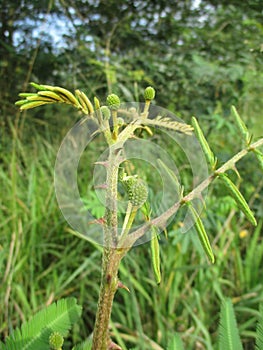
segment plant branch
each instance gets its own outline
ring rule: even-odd
[[[214,180],[218,174],[226,172],[228,170],[233,168],[236,163],[250,152],[254,150],[263,145],[263,137],[261,139],[253,143],[248,147],[242,150],[230,159],[194,189],[185,196],[178,202],[172,206],[166,211],[158,217],[145,224],[140,228],[130,234],[127,238],[125,242],[125,246],[132,246],[138,239],[142,237],[149,228],[152,225],[160,227],[164,226],[168,219],[177,212],[180,207],[187,202],[199,197],[204,189],[208,187]]]

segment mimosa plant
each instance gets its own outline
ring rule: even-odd
[[[147,87],[144,92],[144,103],[141,109],[132,107],[124,108],[116,94],[110,94],[106,100],[106,105],[101,105],[99,100],[95,96],[93,104],[83,91],[76,90],[74,94],[64,88],[30,83],[38,91],[34,93],[20,93],[21,100],[15,103],[22,111],[43,105],[55,103],[65,103],[73,106],[85,115],[85,119],[94,124],[95,132],[103,135],[107,144],[108,155],[106,160],[96,163],[105,168],[106,175],[105,192],[105,213],[103,218],[97,220],[97,224],[103,229],[103,251],[101,281],[98,305],[92,343],[92,350],[121,349],[110,337],[109,324],[114,296],[118,288],[129,289],[118,279],[118,272],[121,261],[136,242],[150,232],[153,269],[158,284],[161,280],[159,246],[159,235],[165,228],[169,219],[182,207],[188,208],[199,239],[210,263],[215,263],[215,257],[203,224],[193,200],[199,199],[206,188],[216,179],[222,182],[241,210],[253,225],[257,224],[254,216],[245,199],[237,187],[230,179],[227,174],[227,170],[234,169],[237,162],[249,153],[253,153],[257,157],[261,169],[263,169],[263,156],[259,148],[263,143],[263,138],[252,143],[252,138],[236,110],[232,106],[232,116],[236,120],[245,144],[244,148],[225,163],[219,166],[216,158],[207,142],[196,118],[192,117],[192,125],[174,120],[165,115],[150,116],[151,103],[155,96],[155,90],[151,87]],[[128,167],[124,149],[125,144],[132,138],[139,138],[144,130],[152,137],[156,127],[181,133],[186,138],[194,134],[198,140],[210,169],[210,174],[187,193],[184,193],[184,188],[179,183],[176,174],[160,160],[164,172],[173,179],[175,186],[171,190],[177,193],[174,203],[167,208],[161,213],[152,217],[151,212],[151,204],[148,197],[148,183]],[[120,219],[119,208],[120,189],[128,199],[124,214]],[[143,217],[144,223],[137,227],[133,225],[138,217]]]

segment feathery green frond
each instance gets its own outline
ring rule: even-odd
[[[78,344],[75,346],[74,346],[72,350],[91,350],[92,348],[92,341],[90,340],[88,340],[80,344]]]
[[[167,117],[157,116],[156,118],[152,119],[147,119],[143,120],[143,124],[151,126],[161,127],[172,130],[176,131],[189,135],[193,134],[192,133],[193,128],[190,125],[183,123],[178,122],[171,119]]]
[[[71,327],[79,318],[81,314],[81,306],[77,305],[75,298],[65,298],[67,299],[62,299],[40,311],[29,321],[22,325],[21,329],[16,329],[10,336],[6,338],[6,344],[0,350],[45,350],[49,349],[49,337],[52,332],[59,332],[62,336],[66,336]]]
[[[34,108],[45,104],[56,103],[64,103],[69,104],[80,110],[85,114],[93,113],[94,110],[92,105],[87,97],[82,91],[76,90],[76,95],[64,88],[57,86],[44,85],[40,85],[35,83],[30,84],[39,91],[36,93],[20,93],[19,96],[23,99],[16,102],[15,104],[20,107],[20,110],[24,110]]]
[[[261,304],[259,308],[260,316],[259,320],[258,321],[256,332],[256,350],[262,350],[263,348],[263,304]]]
[[[179,335],[179,334],[176,333],[171,339],[168,345],[168,346],[167,350],[184,350],[184,347],[181,339]]]
[[[230,299],[226,299],[222,301],[220,313],[219,336],[219,350],[243,350],[241,340],[239,335],[238,330],[236,319],[232,303]]]

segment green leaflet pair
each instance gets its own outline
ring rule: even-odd
[[[245,199],[234,183],[230,180],[227,174],[221,173],[217,175],[224,185],[231,196],[235,201],[238,207],[244,214],[249,221],[255,226],[258,224]],[[188,205],[194,221],[195,221],[195,227],[201,244],[210,262],[214,264],[215,260],[214,255],[206,232],[203,223],[195,209],[189,201]]]
[[[238,207],[244,214],[249,221],[255,226],[257,225],[256,220],[245,199],[237,187],[224,172],[219,172],[215,171],[214,175],[220,179],[231,196],[235,201]],[[210,262],[214,264],[215,259],[210,242],[203,223],[199,215],[190,201],[184,201],[183,197],[180,203],[188,205],[200,242]],[[209,146],[199,125],[197,119],[193,117],[192,120],[192,124],[194,128],[195,134],[198,139],[207,160],[213,170],[215,170],[217,160]],[[154,259],[154,268],[157,279],[159,274],[158,265],[158,246],[157,248],[158,240],[156,233],[151,245]],[[248,143],[250,138],[245,125],[239,116],[235,108],[232,106],[232,113],[234,114],[240,130],[245,138],[248,145]],[[160,163],[162,167],[169,176],[173,176],[175,183],[177,182],[176,190],[179,191],[178,181],[175,175],[161,162]],[[262,154],[256,150],[255,154],[262,163]]]
[[[215,179],[217,176],[224,185],[228,192],[235,201],[238,207],[244,214],[249,221],[255,226],[258,225],[255,218],[245,199],[237,187],[224,172],[216,171],[215,169],[217,162],[217,160],[212,151],[198,123],[197,119],[193,117],[192,120],[192,124],[194,128],[195,134],[198,140],[207,160],[211,167],[214,171]],[[189,208],[193,218],[195,221],[195,227],[197,231],[199,239],[208,258],[213,264],[215,261],[211,246],[203,224],[198,214],[192,205],[188,201]],[[251,137],[248,132],[247,128],[245,124],[239,115],[235,107],[232,105],[231,112],[235,119],[240,132],[248,147],[249,147],[251,141]],[[260,151],[248,148],[248,150],[254,152],[262,168],[263,168],[263,157]]]
[[[245,199],[236,186],[229,178],[226,174],[222,173],[217,175],[223,183],[231,196],[235,201],[238,207],[244,214],[251,223],[255,226],[257,225],[256,220]],[[210,262],[213,263],[215,262],[215,258],[204,225],[199,215],[193,206],[191,202],[187,202],[190,212],[194,221],[194,226],[196,230],[201,244]]]

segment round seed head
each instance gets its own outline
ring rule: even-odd
[[[120,101],[119,97],[115,94],[112,94],[108,95],[108,96],[106,100],[108,107],[113,110],[117,110],[120,106]]]
[[[146,185],[143,181],[139,180],[138,180],[130,186],[128,191],[129,197],[129,199],[133,206],[141,207],[145,202],[147,200],[148,194],[148,190]]]
[[[52,332],[49,338],[49,344],[51,349],[56,350],[61,349],[62,346],[64,342],[64,340],[62,336],[59,332]]]
[[[155,89],[152,87],[150,86],[146,88],[144,92],[144,96],[145,100],[153,100],[155,96]]]

